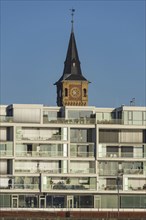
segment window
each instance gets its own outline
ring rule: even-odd
[[[122,195],[121,198],[121,208],[138,208],[136,209],[141,208],[146,208],[146,199],[145,195],[127,195],[129,196],[125,195]]]
[[[119,131],[115,129],[116,130],[110,129],[102,129],[100,130],[99,131],[99,143],[118,143],[119,139]]]
[[[67,98],[68,94],[68,90],[69,89],[65,88],[65,95]]]
[[[85,98],[87,95],[87,90],[85,89],[83,89],[83,94]]]
[[[133,157],[133,146],[121,146],[121,156],[124,157]]]

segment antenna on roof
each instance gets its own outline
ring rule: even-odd
[[[131,98],[133,99],[130,101],[130,106],[135,106],[135,98]]]
[[[71,29],[73,33],[73,29],[74,19],[74,15],[75,9],[71,8],[73,9],[70,9],[72,18],[71,22],[72,24],[72,29]]]

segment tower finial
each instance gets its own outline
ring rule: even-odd
[[[73,27],[74,19],[73,20],[74,16],[75,9],[73,7],[71,10],[70,8],[72,18],[71,23],[72,23],[72,27],[71,31],[73,32]]]

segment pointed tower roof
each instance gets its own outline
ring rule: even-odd
[[[76,44],[75,37],[73,29],[73,19],[72,21],[72,27],[70,37],[67,53],[65,62],[64,63],[64,69],[63,74],[59,80],[55,83],[55,85],[59,83],[64,80],[75,80],[84,81],[88,81],[82,74],[80,63],[80,62],[79,58]]]

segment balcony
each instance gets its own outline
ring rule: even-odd
[[[76,185],[69,184],[65,184],[61,182],[56,184],[43,185],[43,190],[52,190],[50,191],[55,190],[77,190],[79,191],[84,190],[86,191],[93,190],[97,189],[95,187],[95,185],[84,185],[80,184]]]
[[[124,174],[143,174],[143,169],[139,168],[129,168],[131,169],[127,168],[124,168],[123,170]]]
[[[16,156],[19,157],[43,157],[41,158],[46,157],[63,157],[64,155],[63,156],[64,152],[62,151],[38,151],[40,152],[34,151],[18,151],[17,153],[16,151]]]
[[[0,116],[0,122],[2,123],[6,123],[4,122],[10,123],[14,122],[13,119],[13,117],[9,116]]]
[[[52,190],[80,190],[78,191],[85,190],[95,190],[95,185],[89,185],[77,184],[79,185],[66,184],[59,182],[61,183],[55,184],[52,186]]]
[[[124,124],[123,120],[121,119],[117,119],[103,120],[99,120],[97,119],[96,123],[99,124]]]
[[[97,185],[96,178],[94,177],[60,177],[54,176],[56,177],[43,176],[43,181],[42,179],[43,185],[43,191],[48,190],[46,191],[59,190],[76,190],[80,191],[85,190],[96,190]]]
[[[91,144],[81,144],[83,143],[78,144],[74,143],[73,145],[73,142],[70,146],[70,155],[72,158],[81,157],[85,158],[92,157],[93,159],[94,155],[94,144],[90,143]]]
[[[64,137],[61,135],[54,135],[56,134],[53,135],[50,137],[45,136],[47,137],[44,136],[29,136],[31,135],[27,136],[23,136],[23,134],[20,138],[20,135],[18,139],[17,137],[18,140],[33,141],[58,141],[63,140]]]
[[[121,185],[118,186],[117,188],[117,185],[110,185],[108,184],[104,185],[104,184],[98,187],[100,188],[97,190],[102,191],[108,191],[106,190],[113,191],[117,191],[118,189],[118,187],[119,187],[120,190],[122,190],[123,186]]]
[[[83,174],[94,174],[95,173],[95,169],[93,168],[82,169],[78,168],[79,169],[70,169],[70,173],[74,173]]]
[[[131,191],[146,191],[146,184],[145,184],[141,186],[136,186],[132,185],[128,186],[128,190]]]
[[[96,122],[96,119],[94,118],[87,118],[86,116],[86,118],[70,119],[61,118],[53,119],[49,120],[47,116],[46,118],[44,115],[43,119],[43,123],[45,124],[49,124],[47,123],[52,124],[87,124],[85,125],[90,124],[88,125],[93,124],[97,123]]]
[[[0,145],[0,157],[6,157],[13,156],[13,142],[1,142]]]
[[[13,152],[11,151],[6,151],[0,150],[0,157],[9,157],[13,156]]]
[[[16,190],[14,189],[19,190],[25,190],[23,189],[28,190],[39,190],[39,184],[12,184],[10,185],[9,183],[8,189],[11,189]]]
[[[121,124],[128,125],[146,125],[146,121],[142,120],[131,120],[127,121],[129,120],[117,119],[103,120],[98,120],[97,118],[96,123],[99,124],[116,124],[123,125]]]
[[[8,189],[13,190],[17,189],[24,190],[22,189],[38,190],[39,188],[39,178],[37,177],[12,177],[14,178],[7,177],[3,177],[5,178],[0,178],[0,189]]]
[[[106,153],[100,152],[102,153],[98,153],[99,158],[112,158],[110,159],[114,158],[112,159],[117,158],[129,158],[140,159],[146,157],[146,155],[142,153],[137,153],[135,154],[131,152],[130,153],[126,152],[120,152],[122,153],[116,152],[104,152]]]
[[[83,151],[77,152],[72,152],[71,150],[70,155],[72,157],[86,157],[84,158],[89,157],[94,157],[94,152],[81,152]]]
[[[33,167],[31,168],[30,166],[30,169],[24,169],[26,168],[23,169],[15,168],[15,171],[13,171],[17,174],[25,174],[23,173],[32,174],[37,174],[42,173],[51,174],[64,173],[64,170],[60,168],[56,169],[43,169],[37,168],[39,169],[34,169]]]
[[[99,169],[99,175],[103,176],[101,175],[105,176],[104,175],[112,176],[116,176],[117,174],[117,169]]]
[[[120,173],[120,169],[119,172],[117,169],[108,169],[110,170],[106,169],[99,169],[99,175],[104,176],[105,175],[112,176],[116,176],[118,172]],[[128,169],[130,168],[125,168],[121,170],[121,173],[124,174],[132,174],[130,175],[135,174],[143,174],[143,169],[137,169],[139,168],[136,169],[132,168]]]
[[[126,185],[125,183],[124,188],[124,189],[130,191],[146,191],[146,177],[139,177],[141,178],[137,177],[128,177],[128,184]]]

